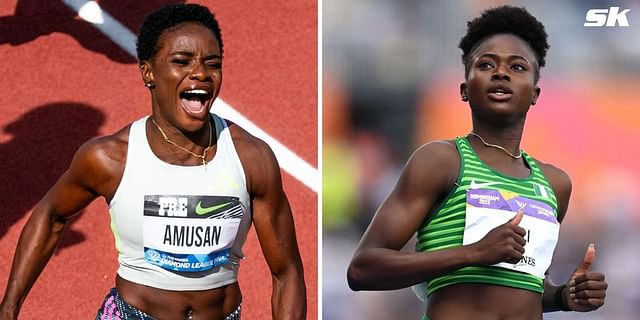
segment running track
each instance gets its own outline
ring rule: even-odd
[[[140,79],[134,58],[94,26],[78,17],[76,12],[61,1],[7,0],[0,2],[0,57],[3,67],[0,76],[0,215],[0,287],[4,289],[18,235],[33,206],[65,169],[78,146],[91,137],[111,133],[148,113],[150,109],[150,99]],[[317,1],[235,1],[200,1],[214,10],[221,25],[225,47],[224,76],[221,98],[226,104],[218,102],[215,106],[228,115],[231,107],[290,151],[280,156],[285,188],[292,206],[307,280],[308,319],[317,319],[317,183],[315,175],[317,164]],[[109,288],[113,286],[117,264],[106,204],[98,199],[69,224],[61,245],[32,290],[23,307],[20,319],[91,319]],[[243,319],[270,319],[271,278],[252,230],[244,248],[247,258],[241,266],[240,281],[244,296]],[[142,3],[104,0],[98,2],[100,7],[123,26],[135,33],[146,12],[171,1],[155,0]]]

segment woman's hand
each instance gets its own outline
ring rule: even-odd
[[[527,232],[523,228],[518,226],[523,216],[523,212],[519,211],[514,218],[503,224],[495,228],[488,233],[479,241],[470,245],[469,248],[471,250],[472,261],[474,265],[491,265],[502,262],[512,263],[516,263],[523,258],[525,241],[524,236]]]
[[[605,301],[606,292],[608,285],[605,281],[605,277],[603,273],[599,272],[593,272],[588,270],[595,259],[595,248],[594,244],[590,244],[587,250],[584,258],[580,266],[578,266],[570,278],[568,282],[564,293],[565,305],[572,310],[582,312],[592,311],[602,306]]]

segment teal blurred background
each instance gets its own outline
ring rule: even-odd
[[[637,319],[640,312],[640,274],[637,270],[640,239],[640,102],[640,1],[516,1],[324,0],[322,16],[323,94],[323,201],[322,299],[323,319],[419,319],[426,307],[407,289],[384,292],[351,292],[346,284],[346,269],[356,245],[378,206],[390,191],[410,153],[422,144],[435,139],[447,139],[466,134],[471,128],[468,106],[459,100],[458,86],[464,79],[458,44],[466,29],[466,23],[487,8],[503,4],[523,5],[546,26],[551,46],[539,85],[543,89],[538,103],[529,112],[522,147],[536,158],[564,169],[573,179],[573,192],[567,217],[563,223],[551,270],[551,277],[556,283],[564,282],[581,260],[589,243],[596,243],[597,257],[592,269],[605,272],[609,286],[606,304],[600,310],[586,314],[556,312],[544,314],[544,319]],[[630,10],[627,16],[630,27],[583,27],[587,10],[612,6]],[[414,250],[410,242],[406,250]]]

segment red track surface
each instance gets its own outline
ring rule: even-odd
[[[75,13],[59,1],[0,1],[0,60],[3,66],[0,76],[0,129],[0,262],[0,288],[5,287],[17,238],[33,206],[66,168],[74,152],[81,143],[96,135],[109,134],[150,112],[150,99],[142,83],[134,60],[88,23],[75,18]],[[222,28],[225,49],[224,76],[221,98],[311,164],[317,166],[317,3],[313,1],[204,1],[216,14]],[[69,225],[61,245],[32,290],[22,310],[20,319],[92,319],[104,296],[113,285],[117,263],[107,207],[103,200],[97,200]],[[309,319],[317,319],[317,195],[294,178],[283,172],[285,188],[292,206],[306,275]],[[240,270],[240,283],[244,296],[243,319],[270,319],[271,278],[253,230],[244,248],[247,256]],[[169,1],[156,0],[143,2],[99,1],[100,6],[135,33],[146,12]]]

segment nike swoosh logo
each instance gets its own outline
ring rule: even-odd
[[[493,182],[481,183],[477,183],[476,184],[475,179],[473,179],[470,184],[470,189],[478,189],[494,185],[501,183],[499,182]]]
[[[195,209],[195,213],[198,215],[204,215],[212,212],[216,210],[232,204],[232,202],[228,202],[217,205],[211,206],[212,207],[203,208],[201,205],[201,200],[197,205]]]

